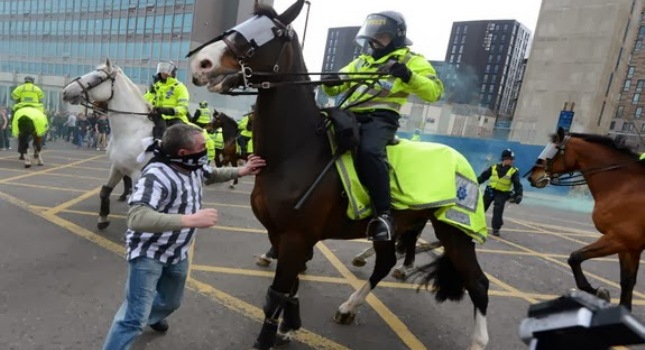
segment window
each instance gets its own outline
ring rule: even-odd
[[[632,104],[636,104],[640,102],[640,93],[635,93],[632,99]]]
[[[645,38],[645,26],[640,26],[638,34],[638,39],[642,39]]]
[[[629,91],[629,90],[631,86],[631,79],[630,81],[629,79],[625,81],[624,84],[623,88],[623,92],[625,92]]]
[[[634,47],[634,53],[640,52],[641,48],[642,48],[643,40],[637,40]]]
[[[634,118],[637,119],[638,119],[642,118],[643,114],[643,106],[638,106],[635,111],[634,114]]]
[[[629,66],[627,76],[627,78],[632,78],[634,76],[635,70],[635,66]]]
[[[634,125],[633,123],[625,122],[627,123],[623,123],[622,127],[622,131],[627,132],[633,131]]]
[[[643,88],[645,84],[645,80],[641,79],[640,79],[637,81],[636,90],[634,91],[638,92],[642,92]]]
[[[619,105],[617,108],[615,118],[622,118],[623,116],[624,111],[624,107],[623,105]]]
[[[612,121],[610,124],[610,130],[614,130],[615,126],[615,121]],[[645,124],[644,125],[645,127]]]

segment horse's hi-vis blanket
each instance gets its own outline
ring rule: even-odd
[[[426,142],[414,142],[407,140],[400,140],[398,144],[387,146],[388,161],[391,166],[390,175],[390,184],[392,192],[392,205],[394,210],[416,210],[436,208],[435,216],[440,220],[461,229],[479,243],[485,243],[487,236],[487,230],[482,197],[476,175],[466,158],[454,149],[442,144]],[[347,152],[335,164],[349,201],[347,212],[349,218],[355,220],[363,219],[371,215],[370,201],[367,192],[358,179],[351,153]]]

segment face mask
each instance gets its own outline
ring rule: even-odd
[[[169,164],[175,164],[189,171],[195,171],[203,168],[204,165],[206,165],[208,160],[207,155],[207,150],[192,154],[183,156],[177,156],[173,157],[169,156],[159,147],[155,147],[154,153],[156,158],[160,161]]]

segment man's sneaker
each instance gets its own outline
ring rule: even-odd
[[[393,218],[388,214],[382,214],[372,219],[368,224],[367,231],[367,236],[368,240],[373,241],[388,241],[392,240],[393,228]]]
[[[168,323],[166,320],[162,320],[154,324],[151,324],[150,327],[151,328],[157,332],[164,333],[168,331],[169,327]]]
[[[500,231],[498,230],[493,230],[492,234],[495,236],[499,237],[500,235]]]

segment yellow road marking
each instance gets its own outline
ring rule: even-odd
[[[586,245],[590,244],[591,242],[582,241],[577,239],[566,236],[551,232],[531,224],[525,223],[523,221],[514,219],[507,219],[510,221],[518,224],[539,231],[538,233],[543,234],[554,236],[562,239],[581,244]],[[596,236],[595,239],[599,238],[599,236]]]
[[[38,175],[48,173],[55,171],[59,169],[68,168],[73,166],[79,164],[103,157],[105,156],[103,155],[99,156],[93,157],[90,158],[74,162],[59,166],[46,168],[42,170],[30,172],[24,174],[11,177],[0,180],[0,183],[4,183],[11,182],[15,180],[24,178]]]
[[[403,342],[409,349],[426,349],[425,345],[419,340],[397,316],[371,292],[366,299],[366,303],[370,305]],[[364,286],[365,282],[360,281],[338,258],[323,242],[318,242],[317,247],[322,253],[355,290],[358,290]]]
[[[123,246],[117,244],[69,221],[63,219],[58,216],[39,211],[33,208],[27,203],[19,199],[4,193],[0,191],[0,197],[8,202],[24,209],[68,231],[92,242],[116,254],[121,255],[125,252]],[[256,321],[262,321],[264,317],[263,311],[259,308],[245,302],[213,287],[205,283],[199,281],[191,277],[187,280],[186,284],[188,288],[205,296],[217,303]],[[339,350],[349,350],[349,348],[335,342],[305,329],[301,329],[295,334],[295,339],[310,346],[318,349]]]
[[[98,196],[98,195],[101,190],[101,185],[93,190],[87,191],[83,194],[73,199],[66,202],[60,204],[46,211],[45,214],[54,215],[87,199],[94,196]]]
[[[53,186],[39,185],[31,184],[27,184],[11,182],[0,182],[0,185],[8,185],[20,187],[36,188],[39,189],[51,190],[67,192],[73,192],[84,193],[87,191],[85,190],[76,189],[72,188],[68,188]]]

